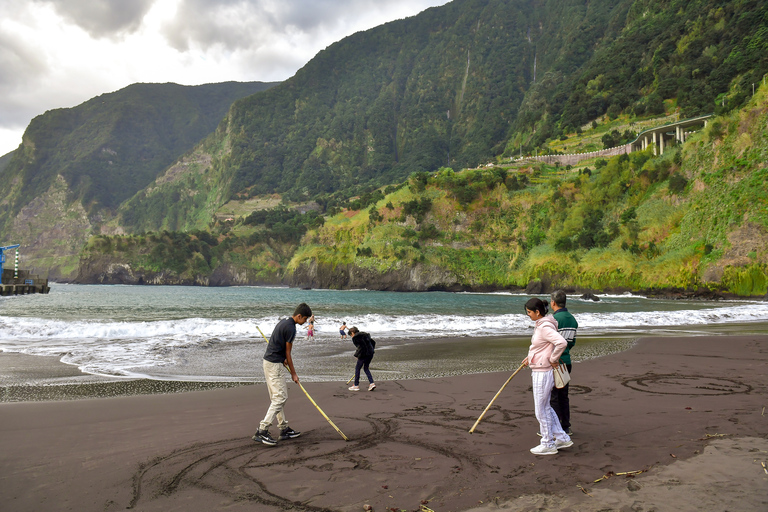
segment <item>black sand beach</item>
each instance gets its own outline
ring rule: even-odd
[[[0,402],[0,491],[5,509],[16,511],[101,510],[191,511],[234,510],[360,511],[368,504],[376,511],[432,509],[436,512],[478,510],[720,510],[739,511],[768,510],[768,475],[760,463],[768,463],[768,417],[764,412],[768,382],[768,336],[757,335],[644,338],[631,350],[575,364],[572,387],[573,447],[549,457],[535,457],[527,450],[538,443],[528,372],[521,372],[509,385],[473,435],[467,431],[511,372],[428,379],[380,381],[375,392],[350,393],[343,382],[305,383],[305,387],[351,441],[345,442],[292,383],[287,412],[292,427],[303,432],[301,437],[270,448],[249,440],[269,404],[264,384],[194,392],[56,401]],[[0,353],[0,371],[7,389],[13,379],[41,379],[78,378],[71,367],[61,368],[56,361]],[[92,395],[110,384],[83,381]]]

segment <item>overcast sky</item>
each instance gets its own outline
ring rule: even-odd
[[[397,19],[414,15],[429,7],[446,4],[449,0],[0,0],[0,156],[16,149],[21,142],[22,134],[32,118],[50,109],[74,106],[102,93],[111,92],[137,82],[173,82],[186,85],[231,81],[280,81],[290,77],[319,51],[345,36]]]

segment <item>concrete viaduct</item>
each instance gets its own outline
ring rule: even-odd
[[[548,164],[575,165],[584,160],[602,156],[609,157],[646,149],[650,145],[654,145],[654,155],[660,155],[664,153],[664,149],[672,145],[685,142],[692,127],[705,127],[708,119],[714,116],[709,114],[693,118],[683,120],[646,130],[640,133],[634,141],[620,146],[591,152],[559,155],[544,155],[533,157],[524,157],[512,160],[516,162],[529,160],[543,162]]]

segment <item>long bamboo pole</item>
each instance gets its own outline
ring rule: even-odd
[[[526,364],[521,364],[518,368],[507,380],[502,386],[485,409],[479,417],[475,423],[469,431],[469,433],[473,433],[475,429],[494,402],[512,379]]]
[[[324,412],[319,406],[312,398],[300,382],[298,383],[302,390],[310,401],[335,430],[340,434],[345,441],[349,441],[349,439],[334,423]],[[258,326],[257,328],[267,342],[269,341],[264,334]],[[288,366],[284,363],[283,364],[288,370]]]

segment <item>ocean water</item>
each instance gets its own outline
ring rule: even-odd
[[[309,303],[316,317],[316,336],[308,341],[305,327],[299,327],[292,355],[302,381],[347,380],[355,369],[351,339],[342,340],[337,329],[343,321],[370,333],[377,341],[377,353],[371,366],[377,379],[417,378],[514,369],[525,355],[533,325],[523,311],[529,296],[504,293],[400,293],[394,292],[311,290],[259,287],[235,287],[231,288],[53,285],[50,294],[0,297],[0,350],[45,356],[55,356],[89,374],[117,379],[132,378],[208,381],[262,381],[261,360],[265,346],[259,327],[268,338],[277,320],[290,316],[298,302]],[[628,349],[638,337],[649,335],[679,335],[768,331],[768,303],[759,301],[667,301],[628,295],[602,297],[598,303],[569,296],[568,307],[580,323],[577,345],[572,352],[576,361]]]

